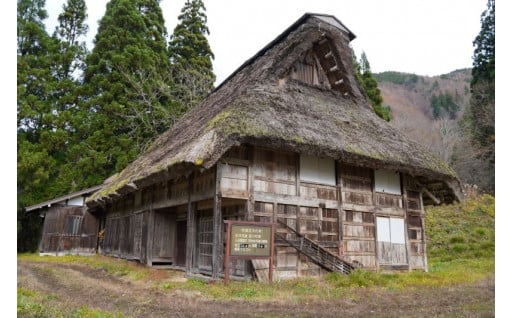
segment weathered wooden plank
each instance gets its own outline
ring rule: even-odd
[[[255,201],[271,202],[274,201],[281,204],[287,204],[305,206],[313,207],[317,207],[321,204],[325,204],[325,207],[331,209],[338,209],[338,201],[334,200],[311,199],[299,197],[292,195],[282,195],[259,192],[256,191],[253,193]]]
[[[259,282],[269,282],[269,260],[263,259],[252,259],[251,262],[253,268],[255,272],[257,278]]]
[[[373,206],[372,193],[365,192],[363,193],[342,190],[341,192],[342,202],[344,208],[348,208],[350,206],[360,206],[364,207],[364,209],[368,210],[373,208]]]
[[[375,207],[374,210],[375,214],[379,215],[388,216],[397,216],[404,217],[406,212],[405,209],[403,209],[396,207]]]
[[[378,241],[377,242],[378,259],[380,264],[405,265],[407,264],[407,260],[406,249],[405,244],[394,243]]]
[[[248,187],[248,183],[247,180],[228,178],[223,177],[221,180],[221,184],[220,185],[222,192],[228,191],[230,190],[247,191]]]

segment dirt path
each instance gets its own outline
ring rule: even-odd
[[[277,300],[269,302],[231,301],[215,301],[202,296],[199,292],[168,290],[162,291],[152,287],[150,283],[143,281],[131,281],[111,275],[100,269],[93,269],[85,265],[74,265],[54,263],[43,263],[18,260],[17,274],[18,278],[18,286],[46,294],[55,295],[47,300],[49,306],[53,303],[73,307],[86,306],[112,312],[118,311],[129,317],[339,317],[343,316],[350,317],[493,317],[494,308],[494,280],[490,279],[473,284],[431,289],[408,289],[404,291],[387,291],[376,289],[361,289],[347,297],[341,297],[333,301],[322,300],[305,303],[288,303]]]

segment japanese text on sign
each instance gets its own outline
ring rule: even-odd
[[[232,225],[231,230],[231,240],[230,253],[234,256],[265,256],[270,257],[271,228],[264,226],[240,225]]]

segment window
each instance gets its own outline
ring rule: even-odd
[[[401,195],[400,177],[400,173],[387,170],[375,170],[375,191],[379,192],[392,194]]]
[[[65,234],[72,235],[78,235],[79,233],[80,225],[82,217],[80,216],[67,216],[66,221],[65,230]]]
[[[331,185],[336,185],[335,170],[335,164],[333,159],[327,159],[304,155],[301,155],[300,160],[300,179],[301,181]]]

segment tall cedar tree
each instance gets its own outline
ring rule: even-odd
[[[481,14],[481,29],[473,43],[474,49],[471,87],[471,94],[469,105],[459,123],[461,130],[461,139],[454,149],[453,162],[454,167],[462,180],[466,183],[477,185],[484,192],[495,193],[495,146],[494,142],[495,136],[495,59],[495,0],[488,0],[487,9]]]
[[[473,61],[471,89],[472,94],[470,104],[470,109],[473,134],[475,141],[482,147],[487,148],[486,154],[490,156],[494,157],[495,122],[495,95],[495,0],[488,0],[487,6],[487,10],[482,13],[481,18],[481,29],[473,43],[475,50],[473,56]]]
[[[73,192],[81,189],[80,181],[76,176],[74,158],[70,157],[69,147],[79,140],[75,133],[77,124],[81,118],[80,113],[80,92],[87,51],[85,40],[89,26],[85,23],[87,16],[87,9],[85,0],[68,0],[63,6],[58,18],[58,25],[55,29],[53,37],[58,44],[58,49],[53,60],[57,64],[54,73],[58,81],[55,94],[56,104],[54,114],[59,124],[59,128],[66,141],[59,159],[59,174],[53,184],[62,194]]]
[[[383,119],[389,122],[391,119],[391,110],[389,106],[384,106],[377,80],[376,80],[371,72],[370,64],[366,56],[365,52],[362,52],[361,57],[359,63],[357,60],[353,51],[352,50],[353,61],[356,77],[365,94],[368,98],[376,114]]]
[[[460,146],[461,150],[466,149],[472,149],[471,154],[459,155],[458,164],[462,172],[460,177],[466,177],[467,182],[479,185],[481,189],[487,192],[494,193],[495,189],[495,0],[488,0],[487,9],[481,14],[481,29],[473,43],[474,48],[473,61],[470,103],[468,109],[461,122],[463,130],[470,140],[471,146]]]
[[[85,186],[101,183],[104,178],[122,169],[140,153],[144,151],[150,141],[169,127],[174,119],[172,95],[169,75],[170,65],[166,48],[166,38],[167,34],[161,9],[157,0],[112,0],[107,5],[105,14],[100,21],[94,48],[86,60],[84,83],[86,101],[81,124],[78,128],[82,141],[73,146],[72,153],[77,163],[76,169],[81,175]]]
[[[206,36],[210,34],[207,25],[206,8],[201,0],[187,0],[178,17],[179,22],[170,38],[169,49],[169,55],[172,65],[172,73],[177,86],[176,89],[177,95],[185,111],[193,107],[203,100],[213,88],[215,80],[215,76],[213,72],[212,61],[214,57],[210,47]]]
[[[40,227],[40,221],[38,217],[32,217],[23,212],[22,207],[32,204],[47,198],[48,194],[46,190],[50,185],[51,176],[55,174],[56,162],[53,154],[60,144],[54,140],[57,134],[53,134],[54,121],[51,115],[52,111],[51,95],[55,86],[55,81],[52,75],[52,65],[51,53],[56,45],[46,32],[43,24],[47,16],[44,0],[19,0],[17,4],[17,198],[18,204],[17,231],[18,251],[33,251],[37,246],[38,234]]]

